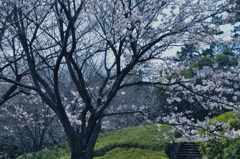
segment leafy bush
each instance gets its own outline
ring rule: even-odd
[[[232,139],[228,147],[224,149],[224,159],[239,159],[240,157],[240,138],[234,140],[233,141]]]
[[[174,135],[175,138],[179,138],[183,136],[182,132],[178,131],[175,131],[173,135]]]
[[[229,140],[227,139],[212,139],[214,140],[209,140],[211,141],[201,143],[201,148],[200,146],[201,153],[203,153],[207,158],[212,159],[222,159],[224,155],[224,149],[228,147],[229,143]]]
[[[229,139],[225,138],[219,139],[215,138],[207,142],[204,142],[200,143],[201,147],[200,146],[201,151],[207,158],[212,159],[236,159],[240,158],[240,138],[236,139]],[[212,118],[213,119],[219,122],[223,122],[228,124],[230,127],[230,129],[236,129],[236,130],[240,129],[240,114],[235,113],[232,111],[225,113],[216,117]],[[222,130],[222,132],[223,134],[225,130]]]

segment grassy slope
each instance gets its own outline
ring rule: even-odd
[[[115,149],[108,151],[104,156],[98,157],[93,158],[95,159],[161,159],[167,159],[166,155],[164,151],[150,150],[146,149],[134,148],[121,148],[117,147],[119,148],[113,148]]]
[[[106,133],[101,133],[98,139],[95,149],[95,159],[167,159],[165,152],[166,146],[170,139],[166,140],[162,135],[162,133],[167,131],[172,127],[165,125],[161,125],[162,132],[157,131],[157,127],[148,125],[149,126],[143,126],[127,128],[115,131],[105,132]],[[18,157],[18,159],[70,159],[70,151],[69,147],[67,143],[63,143],[50,148],[46,148],[36,153],[31,153]],[[239,119],[240,115],[232,112],[228,112],[219,116],[212,118],[220,122],[224,122],[228,123],[231,119]],[[239,124],[240,120],[237,120]]]
[[[105,132],[106,133],[101,133],[97,141],[95,149],[95,156],[99,156],[94,158],[95,159],[154,159],[167,159],[165,152],[166,147],[170,140],[171,139],[164,139],[162,133],[167,131],[171,129],[171,127],[166,125],[161,125],[161,132],[158,131],[156,126],[149,125],[147,126],[143,126],[127,128],[115,131]],[[47,148],[35,153],[30,153],[19,157],[16,159],[70,159],[70,151],[68,145],[65,143],[63,143],[58,145],[51,148]]]

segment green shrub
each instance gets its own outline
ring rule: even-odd
[[[231,141],[228,147],[224,149],[224,159],[240,159],[240,138],[232,140]]]
[[[201,148],[200,146],[201,153],[203,153],[207,158],[212,159],[223,159],[224,153],[224,149],[228,147],[229,143],[229,140],[227,139],[212,139],[214,140],[209,140],[211,141],[201,143]]]
[[[173,135],[174,135],[175,138],[179,138],[183,136],[182,132],[178,131],[175,131]]]
[[[207,142],[204,142],[200,143],[200,147],[201,151],[207,158],[212,159],[236,159],[240,158],[240,138],[236,139],[231,139],[223,138],[221,139],[215,138]],[[240,129],[240,114],[234,113],[233,111],[229,111],[231,112],[228,112],[213,118],[212,119],[217,121],[227,123],[230,127],[230,129],[234,129],[236,130]],[[206,132],[202,131],[202,134],[207,134],[212,135],[208,132]],[[225,129],[221,129],[220,133],[225,133]]]

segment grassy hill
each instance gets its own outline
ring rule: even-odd
[[[151,125],[143,126],[126,128],[114,131],[105,132],[100,134],[95,147],[95,155],[94,159],[166,159],[168,158],[165,152],[167,146],[171,139],[165,139],[162,134],[167,131],[171,129],[171,126],[165,125],[161,125],[161,131],[159,132],[157,126]],[[240,138],[231,140],[227,139],[216,139],[208,142],[204,142],[200,143],[202,151],[205,156],[209,156],[210,158],[217,159],[216,154],[220,154],[223,159],[238,158],[240,157]],[[38,152],[34,153],[24,154],[16,159],[70,159],[70,151],[69,147],[67,143],[62,143],[50,148],[46,148]],[[240,115],[235,113],[231,111],[223,114],[219,116],[212,118],[219,122],[224,122],[230,124],[234,128],[238,130],[240,129]]]
[[[126,128],[114,131],[105,132],[100,134],[95,147],[94,154],[95,155],[94,159],[166,159],[168,158],[165,152],[167,146],[171,139],[165,139],[162,134],[172,128],[168,125],[161,125],[161,131],[159,132],[157,126],[153,125],[145,125],[147,126],[142,126]],[[225,139],[217,139],[207,142],[200,143],[202,151],[205,155],[210,157],[214,156],[213,159],[217,159],[215,154],[219,154],[225,159],[240,157],[240,138],[231,140]],[[29,153],[18,157],[17,159],[70,159],[70,149],[67,143],[65,142],[50,148],[46,148],[38,152],[34,153]],[[219,122],[223,122],[227,123],[232,127],[236,129],[240,129],[240,115],[235,113],[231,111],[223,114],[213,118],[211,118]]]
[[[158,127],[153,125],[149,125],[145,126],[141,126],[121,129],[119,130],[101,133],[97,141],[95,148],[94,155],[95,155],[94,159],[166,159],[168,158],[165,152],[167,146],[171,139],[165,139],[162,134],[167,131],[171,129],[171,126],[165,125],[161,125],[161,132],[158,131]],[[16,159],[70,159],[70,151],[69,147],[67,143],[62,143],[50,148],[46,148],[38,152],[34,153],[24,154]]]

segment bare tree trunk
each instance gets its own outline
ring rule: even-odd
[[[71,159],[92,159],[94,155],[94,148],[99,134],[101,129],[101,120],[97,120],[99,121],[96,123],[90,124],[90,127],[87,127],[91,130],[86,132],[81,134],[84,134],[80,136],[78,140],[74,140],[71,147]],[[92,122],[94,121],[89,121]]]
[[[94,148],[98,137],[101,129],[101,120],[99,120],[95,125],[94,127],[88,143],[87,151],[86,155],[86,159],[90,159],[93,158],[94,152]]]
[[[92,116],[88,121],[87,127],[79,132],[75,130],[74,129],[71,125],[65,113],[63,112],[56,111],[56,113],[62,125],[63,126],[68,139],[68,141],[71,151],[71,159],[91,159],[93,158],[94,148],[97,139],[101,129],[101,119],[100,119],[96,117]]]
[[[85,159],[83,155],[83,151],[80,139],[79,137],[79,140],[72,141],[71,143],[69,142],[71,145],[70,144],[71,152],[71,159]]]
[[[71,149],[71,159],[92,159],[94,155],[94,147],[96,143],[97,138],[100,132],[101,127],[100,123],[97,123],[94,127],[93,131],[91,133],[90,139],[86,139],[86,135],[84,135],[81,139],[78,135],[77,140],[69,141]],[[82,142],[88,140],[83,146],[83,144]]]

